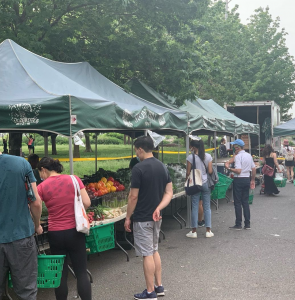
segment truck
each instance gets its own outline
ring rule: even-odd
[[[248,141],[248,146],[252,153],[257,153],[259,145],[271,144],[275,151],[279,152],[281,148],[281,142],[280,137],[273,137],[273,127],[280,125],[280,115],[281,117],[280,107],[275,101],[269,100],[265,101],[257,101],[235,102],[232,104],[225,104],[225,108],[230,112],[241,119],[246,121],[260,125],[260,136],[254,135],[250,135],[250,141]]]

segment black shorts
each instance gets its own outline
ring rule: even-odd
[[[34,147],[35,146],[29,145],[28,144],[28,149],[33,149]]]
[[[285,160],[285,165],[286,167],[290,167],[294,166],[294,159],[293,161],[289,161]]]

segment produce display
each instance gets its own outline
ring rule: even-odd
[[[97,182],[92,182],[85,185],[86,190],[91,200],[97,197],[100,197],[106,194],[111,193],[117,192],[126,190],[124,185],[123,185],[112,177],[105,178],[107,177],[103,177]]]
[[[123,191],[129,186],[130,182],[130,169],[121,169],[116,172],[109,171],[103,170],[105,169],[100,168],[96,173],[90,176],[84,176],[83,181],[87,192],[91,200],[92,200],[98,197],[101,197],[107,194],[112,193]]]
[[[185,164],[171,163],[167,165],[167,168],[169,172],[170,177],[172,181],[173,187],[173,193],[175,194],[184,191],[184,187],[186,176],[186,168]]]

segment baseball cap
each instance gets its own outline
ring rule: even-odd
[[[244,140],[238,139],[232,142],[230,142],[230,144],[235,145],[237,145],[242,147],[246,144],[242,141]]]

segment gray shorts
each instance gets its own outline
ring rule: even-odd
[[[33,236],[26,238],[9,243],[0,244],[0,300],[4,292],[5,284],[8,270],[10,269],[13,288],[19,299],[24,300],[33,300],[37,299],[37,277],[38,271],[37,250],[35,240]]]
[[[134,244],[135,248],[136,256],[151,256],[156,252],[158,251],[158,246],[159,236],[162,220],[161,220],[157,222],[152,221],[140,222],[133,222]]]

